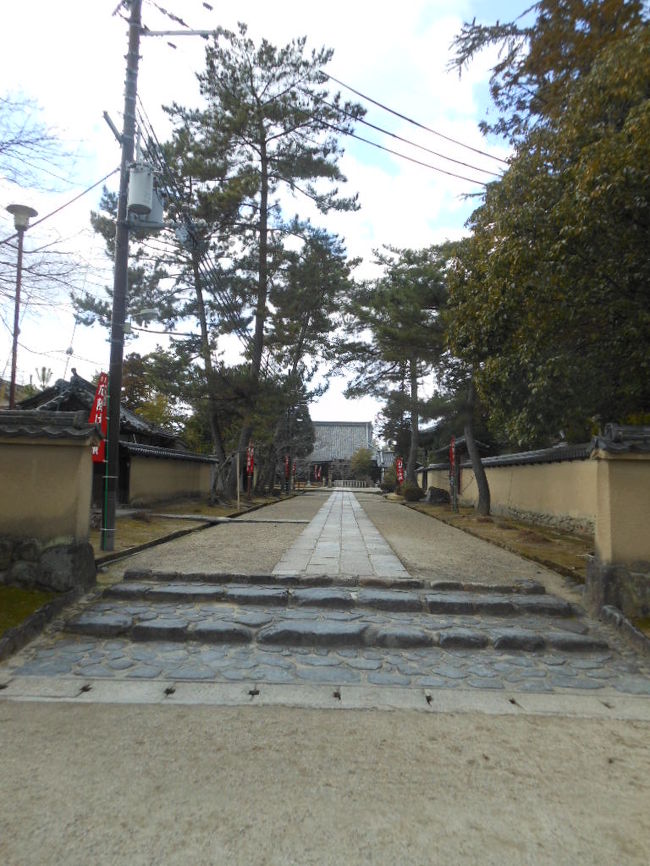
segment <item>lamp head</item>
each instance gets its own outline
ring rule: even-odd
[[[12,204],[5,209],[14,216],[14,225],[16,230],[26,229],[29,223],[30,218],[36,217],[38,215],[36,210],[26,205]]]

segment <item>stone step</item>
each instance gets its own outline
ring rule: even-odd
[[[335,586],[350,587],[372,587],[382,589],[427,589],[442,592],[471,592],[528,595],[543,595],[546,591],[544,586],[537,581],[513,578],[510,583],[500,584],[448,580],[442,581],[420,578],[393,578],[358,575],[343,576],[294,574],[248,574],[228,572],[177,572],[146,569],[131,569],[124,572],[123,578],[124,582],[151,583],[215,584],[220,585],[233,583],[243,585],[273,585],[279,587],[331,587]]]
[[[288,586],[259,583],[225,583],[190,581],[165,582],[159,581],[145,582],[132,579],[108,588],[104,593],[104,597],[129,601],[145,601],[152,604],[169,602],[182,603],[209,602],[242,605],[297,608],[308,607],[341,610],[359,609],[452,615],[518,616],[532,614],[537,616],[574,617],[577,612],[570,603],[551,595],[522,593],[512,589],[508,592],[457,590],[445,590],[434,584],[432,589],[398,588],[392,583],[387,587],[371,585],[345,584],[325,586],[296,585]]]
[[[137,641],[199,642],[205,644],[253,644],[275,646],[414,648],[440,647],[447,649],[487,649],[525,651],[558,650],[569,652],[589,652],[607,649],[607,642],[588,635],[586,626],[572,620],[551,620],[547,617],[527,614],[522,625],[514,626],[508,617],[493,617],[487,622],[479,616],[445,617],[437,613],[372,611],[355,609],[341,610],[314,607],[306,608],[226,606],[207,604],[136,604],[116,601],[99,602],[66,624],[66,630],[75,634],[104,638],[122,637]]]

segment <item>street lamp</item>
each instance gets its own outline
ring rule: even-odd
[[[24,233],[29,224],[29,220],[37,215],[37,211],[29,206],[13,204],[5,208],[14,216],[14,226],[18,235],[18,251],[16,285],[12,354],[9,405],[9,409],[15,409],[17,354],[19,327],[20,295],[22,271],[23,245]]]

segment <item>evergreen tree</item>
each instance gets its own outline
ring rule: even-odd
[[[419,419],[424,407],[418,390],[422,378],[431,372],[440,358],[444,343],[444,330],[440,313],[446,303],[447,293],[444,270],[452,247],[445,245],[418,250],[388,248],[377,255],[377,261],[384,269],[384,275],[372,283],[359,286],[348,308],[348,334],[357,337],[341,342],[339,350],[339,365],[354,368],[355,375],[348,385],[346,395],[353,396],[369,394],[388,400],[402,412],[407,405],[410,428],[410,439],[405,477],[414,484],[419,435]]]
[[[534,6],[538,18],[527,30],[528,55],[502,61],[497,105],[504,111],[498,130],[509,134],[518,145],[504,178],[488,187],[484,204],[471,216],[472,237],[450,273],[451,301],[455,314],[450,330],[451,349],[473,369],[479,396],[490,409],[492,431],[513,445],[536,446],[563,437],[583,441],[603,423],[642,417],[650,408],[650,312],[648,308],[650,225],[650,34],[641,3],[610,0],[575,2],[547,0]],[[479,45],[493,32],[471,25]]]
[[[278,49],[264,39],[257,47],[247,35],[247,26],[240,24],[237,33],[219,29],[206,53],[206,70],[199,77],[202,96],[207,100],[207,109],[191,111],[175,105],[168,109],[178,129],[188,136],[192,154],[203,160],[202,181],[208,188],[217,184],[236,201],[231,228],[236,241],[231,269],[254,316],[253,333],[248,355],[253,402],[260,381],[268,318],[270,285],[284,264],[284,239],[295,230],[297,223],[284,220],[276,196],[282,191],[305,197],[320,213],[357,207],[355,198],[340,198],[336,184],[345,180],[336,164],[341,151],[337,135],[346,133],[363,111],[360,106],[342,102],[339,94],[328,95],[323,68],[333,53],[325,48],[306,55],[304,37]],[[242,451],[251,437],[252,425],[250,417],[241,428],[239,446]]]

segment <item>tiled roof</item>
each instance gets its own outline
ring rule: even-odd
[[[311,462],[329,462],[335,460],[347,460],[361,448],[372,449],[372,422],[313,422],[315,436],[314,449],[307,459]]]
[[[92,407],[96,389],[94,384],[82,378],[74,370],[70,380],[58,379],[54,385],[35,395],[20,402],[20,408],[27,410],[36,409],[49,412],[59,412],[61,407],[71,403],[75,406],[86,406],[89,414]],[[176,442],[178,438],[174,432],[148,423],[132,411],[122,405],[120,409],[120,428],[122,432],[130,432],[146,434],[155,438],[166,440],[171,444]]]
[[[493,467],[522,464],[553,463],[587,459],[593,447],[589,444],[567,446],[559,446],[543,449],[499,455],[490,457],[482,457],[482,462],[485,467]],[[432,469],[449,467],[449,460],[444,462],[431,464],[426,468]],[[461,466],[471,467],[471,463],[463,454]]]
[[[99,430],[95,425],[88,423],[85,411],[73,412],[45,413],[40,411],[14,410],[0,410],[0,438],[42,438],[57,439],[70,438],[82,440],[94,439],[98,440],[102,438]]]
[[[612,453],[619,453],[636,452],[645,453],[650,452],[650,426],[639,426],[607,424],[603,434],[594,438],[592,442],[592,448]]]
[[[130,454],[147,457],[158,458],[181,460],[192,462],[213,463],[218,463],[217,458],[207,455],[197,454],[190,452],[175,450],[120,440],[120,447],[124,449]]]

